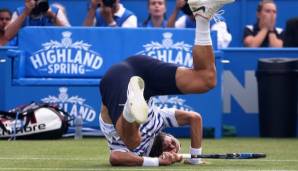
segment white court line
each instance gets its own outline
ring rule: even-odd
[[[298,162],[298,161],[297,159],[289,160],[284,160],[270,159],[227,159],[225,160],[233,161],[237,161],[237,162],[241,161],[245,161],[258,162]]]
[[[0,157],[0,160],[53,160],[76,161],[100,161],[100,158],[60,158],[54,157],[50,158],[38,157],[21,157],[17,158],[13,157]],[[285,160],[267,159],[225,159],[228,161],[233,161],[237,162],[241,161],[258,162],[298,162],[298,159],[289,160]],[[210,160],[225,160],[223,159],[207,159]]]

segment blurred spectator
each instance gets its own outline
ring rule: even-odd
[[[9,23],[11,20],[12,14],[10,10],[3,8],[4,9],[0,9],[0,46],[2,46],[6,45],[9,41],[6,37],[5,39],[5,28]]]
[[[141,25],[141,27],[160,27],[164,28],[167,26],[166,15],[166,0],[148,0],[148,13],[149,13],[148,17]]]
[[[186,0],[176,0],[176,5],[174,10],[168,21],[167,27],[183,28],[195,28],[196,26],[195,17],[194,17]],[[226,22],[224,20],[219,11],[219,13],[214,15],[213,20],[210,20],[211,30],[212,31],[217,31],[217,47],[220,48],[224,48],[228,47],[232,39],[232,35],[229,33]],[[184,14],[176,20],[176,19],[178,15],[181,10]],[[223,13],[223,11],[220,12]]]
[[[84,24],[85,26],[89,26],[110,27],[137,27],[137,18],[134,14],[134,13],[124,7],[120,2],[120,0],[91,0],[89,7],[88,13],[85,19]]]
[[[57,8],[49,4],[47,0],[25,0],[25,5],[26,6],[17,8],[17,11],[13,13],[12,20],[8,25],[6,29],[5,36],[6,38],[10,39],[15,36],[18,32],[20,28],[27,26],[69,26],[67,19],[63,12],[61,11]]]
[[[290,19],[289,19],[286,24],[286,26],[283,37],[284,37],[283,42],[284,40],[284,47],[298,47],[298,17]]]
[[[247,47],[281,47],[283,46],[282,35],[282,29],[280,28],[275,27],[276,21],[277,12],[277,8],[275,2],[272,0],[261,0],[257,8],[257,22],[253,25],[248,25],[245,27],[244,34],[244,45]]]
[[[51,5],[54,7],[58,8],[59,10],[60,11],[64,14],[65,18],[65,24],[68,26],[70,26],[70,23],[68,19],[67,14],[65,7],[61,4],[57,2],[55,2]]]

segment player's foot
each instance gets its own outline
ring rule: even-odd
[[[208,20],[210,20],[215,13],[222,7],[226,4],[234,2],[236,0],[188,0],[188,5],[189,3],[190,8],[192,11],[194,16],[200,16]]]
[[[137,76],[132,76],[128,85],[127,94],[127,102],[125,103],[128,103],[128,112],[134,117],[136,122],[142,124],[140,123],[144,123],[147,119],[148,113],[148,106],[144,98],[143,94],[145,85],[143,80],[142,78]]]

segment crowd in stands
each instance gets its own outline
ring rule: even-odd
[[[174,27],[175,28],[195,28],[195,20],[189,7],[186,0],[176,0],[176,4],[169,18],[166,17],[167,7],[166,0],[148,0],[148,18],[144,21],[138,21],[137,17],[134,12],[128,9],[118,0],[89,0],[85,19],[81,25],[88,27],[119,27],[130,28],[143,27],[166,28]],[[46,0],[24,0],[24,5],[18,8],[12,13],[10,10],[0,7],[0,46],[11,46],[16,45],[18,32],[22,27],[29,26],[60,26],[69,27],[71,25],[67,17],[67,13],[63,5],[56,3],[49,4]],[[298,18],[294,18],[289,20],[285,29],[279,28],[275,26],[277,14],[277,6],[273,0],[260,0],[256,13],[257,22],[252,25],[248,25],[244,28],[243,35],[243,43],[245,47],[298,47]],[[217,31],[218,48],[227,48],[232,40],[232,35],[229,31],[228,26],[222,15],[223,11],[218,11],[211,21],[211,30]]]

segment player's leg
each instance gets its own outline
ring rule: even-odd
[[[213,88],[216,84],[216,73],[215,62],[210,33],[210,26],[209,21],[216,11],[221,8],[225,4],[233,2],[235,0],[188,0],[189,5],[195,17],[196,21],[196,25],[195,44],[193,48],[193,69],[179,68],[176,74],[176,82],[177,86],[182,92],[187,93],[202,93],[208,91]]]
[[[102,98],[102,103],[103,103],[101,112],[107,113],[112,123],[115,127],[117,132],[121,139],[130,149],[134,148],[139,145],[141,138],[139,131],[139,124],[146,120],[147,116],[148,108],[143,96],[144,84],[143,80],[139,77],[134,77],[134,71],[132,67],[126,62],[125,62],[112,66],[105,75],[102,80],[100,84],[100,90]]]
[[[139,124],[143,123],[146,121],[148,114],[148,107],[146,102],[144,98],[144,89],[145,85],[143,80],[142,78],[137,76],[134,76],[130,78],[130,79],[127,90],[127,99],[125,104],[124,107],[122,115],[119,118],[116,124],[116,129],[124,143],[131,149],[135,148],[136,147],[140,144],[141,139],[141,135],[139,129]]]

